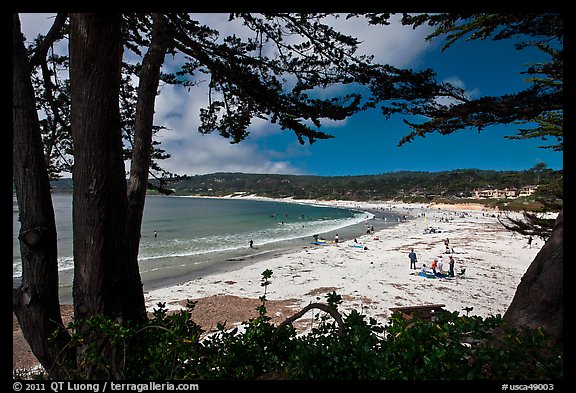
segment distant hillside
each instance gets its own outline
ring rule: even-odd
[[[411,197],[428,199],[437,198],[468,198],[473,196],[474,190],[481,188],[517,188],[549,181],[553,178],[561,175],[556,171],[536,172],[532,170],[522,171],[496,171],[467,169],[441,172],[414,172],[410,171],[360,176],[339,176],[333,177],[301,175],[257,174],[233,173],[217,173],[204,175],[184,176],[167,181],[166,188],[174,190],[176,194],[187,195],[223,196],[238,192],[254,194],[270,197],[293,197],[297,199],[338,199],[361,200],[401,198]]]
[[[377,200],[398,198],[416,200],[471,198],[474,194],[474,190],[486,188],[510,189],[545,183],[561,176],[561,172],[549,170],[537,172],[532,170],[520,171],[499,171],[467,169],[439,172],[419,172],[409,171],[359,176],[322,176],[267,174],[221,173],[178,177],[166,181],[165,188],[172,189],[178,195],[222,196],[237,193],[244,193],[276,198],[291,197],[298,199],[311,199],[328,200],[332,199],[351,200]],[[72,189],[72,179],[59,179],[51,182],[53,191],[69,193]],[[151,180],[151,184],[158,185],[157,181]]]

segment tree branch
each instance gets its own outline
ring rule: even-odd
[[[318,309],[323,311],[329,314],[334,318],[338,325],[338,335],[342,337],[345,333],[344,323],[341,315],[335,308],[325,304],[319,303],[311,303],[305,307],[299,312],[288,318],[284,321],[277,327],[272,340],[272,344],[274,344],[282,328],[292,323],[306,314],[309,310],[314,309]]]
[[[41,63],[41,59],[45,59],[45,58],[49,49],[56,40],[57,40],[61,33],[68,15],[67,13],[58,13],[52,26],[43,41],[38,46],[35,50],[30,60],[30,66],[32,70],[34,68]]]

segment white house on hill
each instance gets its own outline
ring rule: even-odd
[[[532,195],[536,190],[538,186],[537,185],[533,186],[532,185],[528,186],[525,186],[519,189],[514,188],[496,189],[478,189],[474,191],[475,198],[479,199],[488,198],[492,199],[513,198],[524,197]]]

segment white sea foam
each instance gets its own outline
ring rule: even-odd
[[[141,230],[142,236],[140,245],[139,258],[142,273],[164,271],[178,267],[186,266],[196,268],[204,263],[215,263],[224,259],[216,256],[221,253],[227,257],[237,255],[239,251],[247,249],[249,240],[253,240],[256,247],[265,247],[269,249],[275,244],[284,243],[283,247],[288,247],[291,240],[306,238],[310,241],[313,235],[328,233],[371,219],[374,215],[362,211],[291,201],[284,203],[265,201],[170,197],[157,197],[148,198]],[[58,268],[61,273],[60,281],[63,286],[70,285],[74,263],[72,253],[71,194],[54,194],[53,201],[55,207],[58,236]],[[13,276],[18,278],[23,273],[19,252],[17,212],[14,212],[14,243]],[[187,258],[184,264],[173,260],[178,258]]]

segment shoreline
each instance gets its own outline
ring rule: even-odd
[[[147,292],[172,286],[193,280],[217,274],[230,273],[259,262],[273,258],[281,257],[300,252],[316,246],[310,243],[315,239],[311,237],[298,237],[293,239],[278,241],[256,246],[252,249],[248,248],[225,252],[219,252],[215,253],[219,262],[206,264],[200,268],[190,271],[178,276],[173,275],[169,276],[144,280],[144,291]],[[337,233],[342,241],[354,239],[365,234],[366,230],[366,222],[370,222],[376,228],[381,229],[382,227],[396,225],[397,221],[385,222],[380,219],[372,218],[367,221],[363,221],[325,232],[319,234],[321,238],[325,238],[329,243]],[[262,200],[274,202],[293,203],[300,203],[296,202],[266,198],[254,197],[253,200]],[[358,209],[365,213],[376,215],[378,213],[372,209]],[[357,210],[349,206],[331,206],[327,204],[323,206]],[[171,257],[172,259],[187,260],[189,257]],[[324,205],[321,203],[306,203],[313,205]]]
[[[144,293],[150,291],[175,285],[202,277],[225,272],[231,272],[262,260],[292,253],[311,247],[312,237],[297,237],[292,239],[275,241],[260,245],[256,245],[252,250],[249,247],[190,256],[168,256],[157,259],[164,261],[161,267],[150,270],[141,271]],[[344,205],[312,200],[301,200],[260,197],[251,195],[239,196],[211,197],[186,195],[177,197],[186,198],[231,199],[242,199],[280,203],[291,203],[351,210],[370,215],[375,215],[382,212],[371,208],[365,208],[360,205]],[[358,237],[365,233],[366,218],[339,228],[320,233],[321,238],[332,239],[339,232],[341,239]],[[59,287],[60,304],[72,304],[72,284]],[[396,221],[385,222],[380,219],[371,218],[370,222],[377,230],[383,226],[395,225]],[[72,282],[73,269],[59,272],[62,277],[67,277],[61,281]],[[19,280],[15,278],[12,285],[19,285]]]
[[[543,243],[539,241],[530,248],[526,248],[526,240],[520,235],[509,232],[498,221],[498,211],[477,204],[459,205],[410,204],[396,202],[298,201],[376,212],[381,211],[391,212],[407,219],[388,226],[383,226],[370,235],[364,234],[356,239],[368,249],[358,248],[351,238],[346,238],[337,244],[313,245],[286,253],[268,254],[244,264],[239,264],[230,269],[208,272],[203,276],[188,278],[177,284],[149,290],[145,294],[147,307],[151,310],[157,302],[164,302],[169,309],[181,309],[182,300],[228,295],[256,299],[263,294],[260,285],[261,273],[267,269],[273,270],[272,283],[268,288],[267,298],[271,300],[298,299],[294,304],[294,313],[313,301],[324,301],[323,296],[334,290],[345,299],[341,306],[344,310],[361,309],[364,314],[384,318],[389,316],[391,307],[438,303],[445,304],[448,310],[461,312],[466,308],[473,307],[472,315],[486,316],[504,313],[513,298],[517,285]],[[448,237],[454,250],[457,273],[464,267],[465,273],[449,279],[429,279],[418,276],[409,267],[408,254],[413,247],[418,255],[418,270],[424,262],[428,265],[435,258],[443,260],[446,271],[449,254],[445,254],[444,241]],[[441,232],[424,234],[427,227],[441,228]],[[277,200],[250,196],[256,199]]]
[[[315,254],[319,249],[332,250],[335,245],[330,242],[338,232],[341,242],[336,247],[347,251],[338,253],[329,252],[328,260],[334,260],[333,266],[346,270],[354,269],[343,264],[348,259],[364,262],[372,257],[371,264],[387,257],[374,257],[374,252],[383,253],[398,252],[401,246],[391,246],[395,238],[419,236],[426,226],[439,226],[438,217],[449,215],[450,219],[463,214],[468,218],[482,216],[487,223],[498,224],[495,218],[499,211],[477,204],[446,204],[406,203],[391,201],[373,201],[369,202],[343,201],[296,200],[292,198],[270,198],[251,195],[219,197],[217,198],[246,199],[288,203],[298,203],[356,210],[373,215],[373,218],[322,234],[329,243],[321,246],[311,244],[312,240],[304,237],[261,245],[254,248],[238,249],[232,252],[219,252],[214,255],[216,262],[190,268],[190,257],[165,257],[173,260],[174,268],[142,273],[143,286],[147,307],[150,311],[159,302],[178,304],[179,299],[174,298],[174,292],[187,299],[195,299],[208,296],[228,294],[243,297],[258,298],[261,294],[244,290],[237,291],[228,285],[223,288],[209,285],[210,282],[242,282],[253,285],[255,291],[260,290],[259,279],[262,271],[270,268],[276,275],[277,267],[285,270],[292,260],[303,259],[306,266],[317,263]],[[434,257],[445,259],[441,245],[442,232],[421,239],[433,239],[438,249],[428,256],[419,255],[417,267],[425,263],[429,265]],[[323,284],[323,279],[317,278],[318,286],[309,290],[317,292],[318,288],[340,288],[346,296],[354,298],[361,290],[348,291],[345,285]],[[378,312],[379,316],[388,317],[388,308],[411,305],[397,299],[380,308]],[[61,287],[60,296],[61,304],[72,304],[71,287]],[[303,298],[305,293],[289,293],[277,288],[278,299]],[[390,283],[382,282],[378,285],[406,286],[405,278],[394,274]],[[293,280],[285,274],[275,279],[276,285],[284,286]],[[387,222],[377,216],[382,213],[395,214],[399,221]],[[368,250],[349,248],[354,238],[367,246]],[[467,256],[454,254],[458,261],[456,266],[466,267]],[[365,229],[368,223],[375,224],[375,233],[366,236]],[[399,269],[409,265],[390,261],[383,262]],[[314,273],[314,266],[308,266],[306,273]],[[430,242],[425,241],[420,243],[430,250]],[[524,261],[522,275],[530,264]],[[414,304],[426,303],[425,299],[418,299]],[[446,236],[451,236],[452,229],[447,228]],[[431,218],[426,222],[421,220],[424,215]],[[369,299],[381,297],[368,293]],[[498,313],[505,313],[505,308],[500,307]],[[452,226],[450,222],[444,222],[444,226]],[[196,292],[193,288],[196,284],[200,287]],[[516,275],[514,279],[519,282],[520,276]],[[404,247],[403,254],[410,252]],[[515,292],[517,281],[512,285]],[[507,232],[499,223],[502,232]],[[476,232],[486,228],[475,228]],[[394,283],[398,278],[402,283]],[[437,303],[447,303],[441,299]],[[400,260],[407,256],[398,256]],[[317,297],[309,301],[318,301]],[[418,232],[412,231],[417,226]],[[382,240],[373,241],[374,237]],[[308,303],[302,302],[303,307]]]

